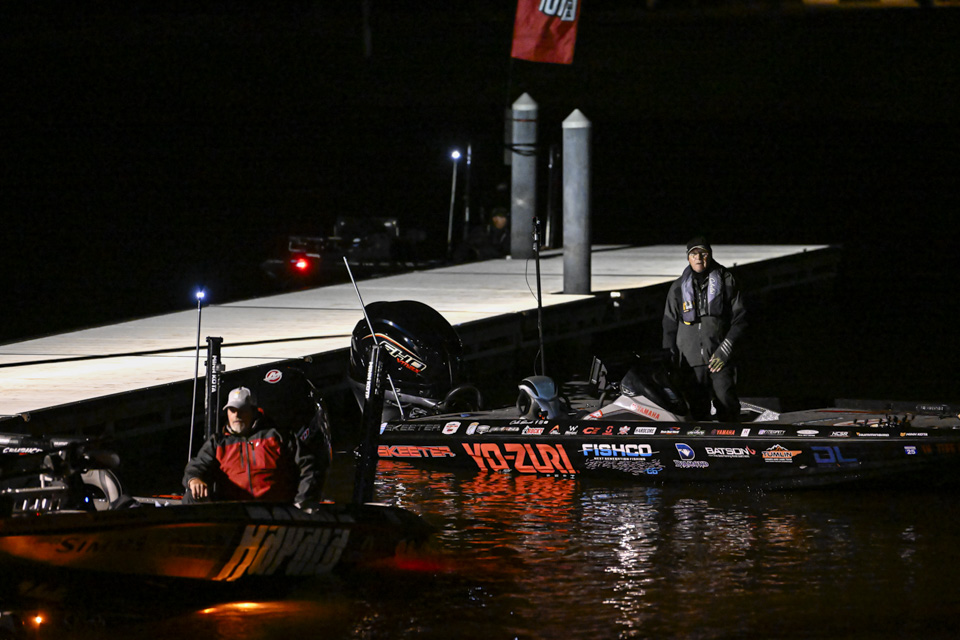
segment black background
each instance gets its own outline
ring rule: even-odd
[[[827,243],[844,245],[842,272],[834,290],[817,301],[781,299],[780,308],[798,307],[783,326],[758,316],[758,334],[777,351],[776,363],[824,383],[897,371],[878,391],[957,393],[952,371],[957,297],[954,239],[960,133],[957,121],[958,11],[949,8],[804,11],[798,5],[749,5],[730,12],[671,5],[649,12],[642,3],[584,0],[574,65],[560,66],[509,59],[515,2],[370,3],[371,56],[364,54],[361,3],[275,3],[96,3],[73,9],[50,3],[4,3],[0,24],[4,80],[0,190],[3,238],[0,342],[194,306],[194,290],[206,286],[212,303],[262,294],[271,289],[258,264],[277,251],[287,233],[329,233],[336,215],[394,215],[405,225],[425,227],[442,243],[450,201],[450,148],[473,144],[472,200],[476,211],[507,204],[503,155],[503,110],[525,91],[539,103],[541,150],[561,140],[561,121],[577,108],[594,124],[594,242],[679,243],[702,231],[722,243]]]

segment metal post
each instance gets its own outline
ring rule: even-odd
[[[526,92],[513,103],[512,173],[511,196],[511,257],[515,259],[525,259],[534,257],[530,240],[533,232],[533,220],[536,213],[537,136],[538,105]]]
[[[217,431],[220,406],[220,389],[221,375],[224,370],[221,359],[221,346],[223,341],[222,337],[207,337],[207,355],[206,366],[207,370],[206,381],[206,394],[205,405],[206,409],[205,430],[205,440]]]
[[[371,348],[361,421],[362,434],[358,453],[359,457],[355,469],[355,479],[353,501],[360,504],[372,502],[374,495],[374,486],[378,454],[377,450],[384,400],[384,390],[383,385],[385,373],[381,358],[381,347],[375,343]]]
[[[591,243],[590,204],[591,162],[591,123],[577,108],[562,122],[563,134],[563,202],[564,294],[589,294],[591,290]]]

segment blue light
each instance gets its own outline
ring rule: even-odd
[[[205,293],[204,290],[198,290],[196,293],[196,298],[199,302],[201,300],[205,297]]]
[[[451,154],[451,158],[456,161],[457,160],[461,157],[461,152],[460,154],[459,150],[454,150]]]

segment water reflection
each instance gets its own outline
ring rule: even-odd
[[[381,467],[386,495],[393,480],[420,486],[419,510],[442,518],[444,544],[468,566],[469,560],[502,561],[496,573],[473,575],[480,582],[524,595],[528,602],[549,603],[549,607],[526,606],[522,630],[529,637],[571,637],[565,634],[606,637],[725,637],[745,628],[762,635],[808,636],[823,623],[852,634],[868,633],[882,623],[902,629],[922,624],[903,603],[924,600],[938,620],[952,610],[956,600],[938,574],[957,574],[932,560],[941,554],[956,555],[955,534],[949,531],[950,547],[943,550],[935,541],[944,534],[923,504],[942,500],[935,495],[859,492],[758,493],[742,490],[703,488],[671,489],[590,484],[577,479],[496,474],[472,475],[415,471],[397,463]],[[922,539],[920,527],[933,527],[929,539]],[[486,606],[498,607],[496,596]]]
[[[569,478],[422,470],[389,460],[379,465],[376,498],[418,512],[437,527],[441,561],[411,570],[394,569],[364,576],[343,576],[305,586],[283,602],[263,593],[263,600],[228,604],[171,618],[124,626],[120,633],[141,638],[180,636],[241,639],[313,636],[363,638],[581,638],[876,637],[953,637],[954,621],[960,611],[960,556],[956,523],[960,508],[951,494],[859,491],[768,493],[709,487],[653,488]]]

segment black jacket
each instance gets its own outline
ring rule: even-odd
[[[200,478],[214,489],[213,498],[221,500],[258,500],[288,502],[302,502],[319,500],[320,485],[317,478],[314,455],[294,436],[279,429],[266,416],[260,416],[246,436],[240,436],[225,429],[207,439],[196,456],[187,465],[183,480],[184,487],[189,487],[189,480],[194,477]]]

